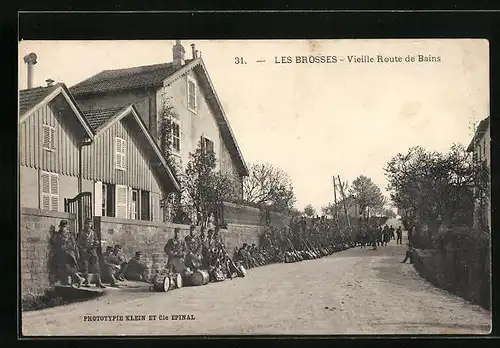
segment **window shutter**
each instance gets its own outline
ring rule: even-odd
[[[120,140],[119,138],[115,138],[115,167],[118,169],[122,168],[121,167],[121,158],[120,153],[121,153],[120,149],[121,145]]]
[[[40,204],[42,210],[50,210],[50,199],[51,195],[50,184],[50,174],[45,172],[41,172],[40,175],[40,188],[41,200]]]
[[[202,135],[200,138],[200,144],[202,152],[206,151],[205,150],[205,143],[204,138]]]
[[[52,174],[50,175],[50,179],[51,185],[50,183],[51,189],[51,210],[55,211],[59,211],[59,180],[58,175]]]
[[[127,197],[128,189],[126,186],[118,185],[116,185],[116,212],[115,216],[118,218],[128,219],[127,211],[128,201]]]
[[[126,166],[126,147],[125,140],[123,139],[121,139],[121,154],[122,159],[121,160],[122,166],[121,168],[125,170]]]
[[[55,150],[55,128],[50,128],[50,148],[53,150]]]
[[[47,125],[43,125],[43,148],[50,149],[51,149],[51,139],[50,141],[51,135],[51,128]]]
[[[107,199],[103,196],[103,187],[102,182],[98,181],[97,180],[94,184],[94,215],[96,216],[100,216],[102,215],[103,199]]]

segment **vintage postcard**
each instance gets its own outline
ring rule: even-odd
[[[491,300],[490,247],[491,219],[490,178],[489,43],[484,39],[325,40],[192,40],[152,41],[19,41],[19,117],[20,285],[22,332],[24,336],[328,335],[485,334],[491,332]]]

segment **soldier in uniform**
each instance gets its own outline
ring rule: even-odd
[[[62,284],[81,286],[84,281],[82,277],[77,274],[79,253],[74,236],[68,231],[68,222],[65,220],[61,220],[59,226],[59,230],[54,233],[50,240],[54,253],[53,258],[54,266],[58,280],[60,280]]]
[[[186,263],[186,267],[189,267],[191,270],[196,271],[202,267],[202,245],[200,239],[194,233],[196,227],[193,225],[191,225],[189,234],[185,238],[185,243],[187,248]]]
[[[185,256],[186,248],[184,241],[179,238],[179,228],[174,228],[174,237],[169,239],[164,248],[164,252],[168,255],[167,267],[170,272],[179,273],[183,273],[185,267],[184,260]]]
[[[127,264],[125,271],[125,278],[132,281],[143,281],[147,282],[147,267],[142,258],[142,252],[137,251],[134,256]]]
[[[78,233],[77,240],[77,244],[79,249],[81,260],[83,267],[83,273],[85,280],[82,286],[89,287],[90,284],[89,270],[91,266],[94,266],[96,273],[97,279],[96,286],[101,288],[105,288],[101,281],[99,262],[97,251],[98,246],[99,247],[100,243],[95,232],[92,227],[92,222],[89,218],[85,220],[83,229]]]
[[[120,245],[115,245],[114,249],[107,255],[103,255],[106,263],[108,272],[111,282],[111,286],[117,287],[117,280],[124,281],[124,272],[127,264],[121,255],[121,249],[122,249]]]
[[[402,229],[400,225],[396,231],[397,237],[397,244],[402,244]]]
[[[205,234],[206,227],[201,227],[200,238],[201,247],[202,263],[202,269],[208,269],[209,265],[209,247],[208,243],[209,239]]]

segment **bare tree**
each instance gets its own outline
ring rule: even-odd
[[[249,202],[261,205],[270,206],[274,207],[278,211],[291,211],[295,200],[292,183],[287,173],[277,167],[270,164],[252,164],[250,167],[250,175],[243,180],[243,191],[244,199]]]

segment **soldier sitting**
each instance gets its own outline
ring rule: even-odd
[[[125,271],[125,279],[133,281],[143,281],[147,282],[147,267],[142,259],[142,252],[137,251],[134,256],[127,264]]]

